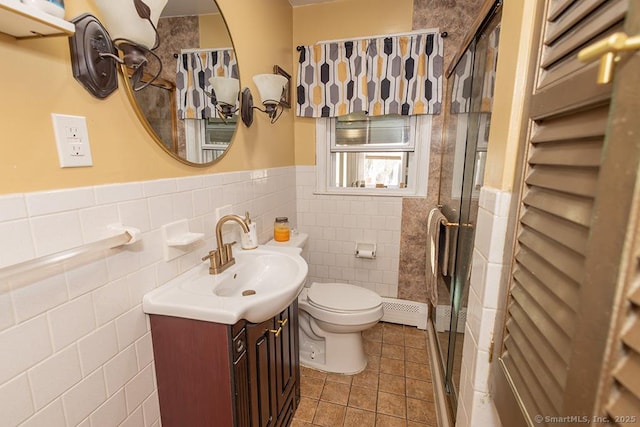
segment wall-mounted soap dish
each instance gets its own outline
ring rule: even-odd
[[[204,239],[204,234],[200,233],[190,232],[188,226],[188,220],[182,219],[165,225],[161,227],[163,240],[165,244],[164,249],[164,257],[165,261],[169,261],[187,253],[189,250],[189,246]]]

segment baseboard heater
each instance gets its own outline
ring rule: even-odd
[[[387,322],[415,326],[420,329],[426,330],[428,317],[428,308],[427,304],[413,301],[382,297],[384,314],[381,320]]]

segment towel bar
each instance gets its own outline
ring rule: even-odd
[[[0,268],[0,280],[38,268],[46,267],[50,265],[68,260],[82,254],[98,250],[109,249],[124,245],[133,243],[139,239],[139,232],[137,229],[125,227],[119,229],[124,231],[114,236],[59,252]],[[0,287],[0,294],[3,292]]]

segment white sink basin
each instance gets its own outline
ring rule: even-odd
[[[300,255],[300,248],[261,246],[253,250],[236,249],[233,254],[237,262],[219,275],[209,275],[209,262],[204,262],[179,276],[155,290],[146,294],[143,299],[143,311],[149,314],[156,314],[229,324],[233,324],[242,318],[254,323],[261,322],[274,316],[288,306],[298,295],[304,284],[308,269],[306,262]]]

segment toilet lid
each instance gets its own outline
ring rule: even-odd
[[[382,304],[382,298],[376,293],[367,289],[353,285],[337,283],[326,283],[318,284],[314,283],[308,290],[307,298],[309,303],[320,308],[337,311],[356,311],[369,310],[377,307]]]

